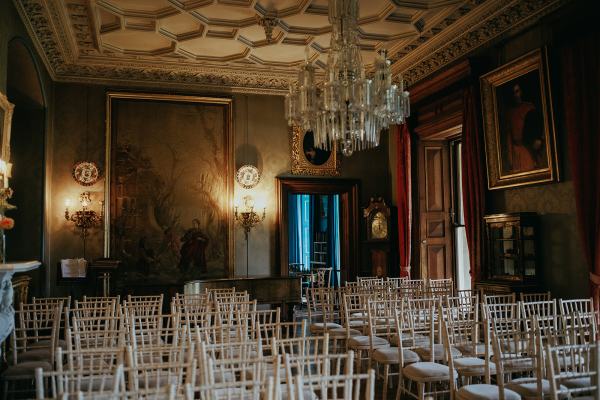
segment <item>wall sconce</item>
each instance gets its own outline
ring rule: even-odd
[[[246,277],[248,277],[249,259],[249,247],[248,243],[249,235],[251,229],[260,223],[265,219],[266,213],[266,206],[263,210],[262,216],[258,214],[254,211],[254,202],[251,196],[244,196],[244,203],[245,211],[238,212],[238,206],[235,206],[234,213],[234,218],[237,223],[244,229],[246,244]]]
[[[89,234],[89,229],[100,226],[102,223],[104,215],[104,202],[100,200],[101,211],[99,213],[89,208],[92,203],[90,191],[85,191],[80,194],[79,199],[81,205],[81,209],[74,212],[70,212],[69,208],[71,204],[69,199],[66,200],[65,214],[64,215],[66,220],[74,223],[77,228],[81,229],[81,235],[83,242],[83,257],[85,260],[86,246],[86,240]]]

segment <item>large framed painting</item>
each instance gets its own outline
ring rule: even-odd
[[[305,131],[295,124],[292,128],[292,173],[299,175],[328,176],[337,176],[340,174],[339,165],[339,161],[337,157],[336,146],[335,141],[332,150],[325,150],[315,146],[313,132],[311,131]]]
[[[10,158],[10,146],[11,126],[12,116],[14,108],[14,105],[8,101],[7,97],[2,93],[0,91],[0,147],[1,145],[0,154],[0,158],[6,162],[9,162]]]
[[[177,285],[189,280],[231,276],[233,262],[232,240],[232,217],[229,205],[233,187],[232,126],[232,99],[159,94],[110,92],[107,96],[106,173],[105,201],[108,208],[105,221],[105,256],[121,260],[120,274],[125,285],[129,283],[160,285]]]
[[[556,181],[559,179],[551,90],[549,83],[546,48],[533,51],[485,75],[480,78],[488,177],[488,186],[490,190]]]

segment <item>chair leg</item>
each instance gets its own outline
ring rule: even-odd
[[[421,400],[425,400],[425,384],[420,382],[418,384],[417,382],[418,399]]]
[[[383,399],[387,399],[388,381],[389,375],[389,371],[390,367],[389,364],[385,364],[384,367],[384,372],[383,370],[384,378],[383,395]]]

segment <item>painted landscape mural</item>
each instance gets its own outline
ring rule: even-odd
[[[141,284],[179,284],[192,279],[222,277],[228,276],[230,227],[228,221],[227,202],[229,189],[230,135],[228,104],[155,100],[113,99],[111,115],[111,210],[110,255],[123,261],[120,272],[126,282]]]

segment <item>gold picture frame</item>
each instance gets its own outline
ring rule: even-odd
[[[480,77],[483,119],[485,138],[488,189],[492,190],[557,181],[559,177],[551,88],[549,83],[546,47],[531,52]]]
[[[331,151],[327,151],[319,149],[314,146],[314,142],[311,131],[303,131],[299,126],[293,125],[292,130],[292,174],[299,175],[322,176],[340,176],[339,161],[337,157],[337,147],[335,142]]]
[[[143,230],[144,248],[152,251],[153,264],[148,266],[148,279],[157,280],[170,278],[158,269],[165,264],[160,252],[171,251],[169,256],[175,259],[171,276],[177,280],[187,280],[211,278],[231,278],[234,273],[234,245],[232,199],[234,173],[232,99],[226,98],[163,94],[108,92],[106,97],[105,222],[104,257],[120,257],[129,242],[139,251],[142,239],[137,238],[135,229]],[[133,218],[136,225],[134,229],[122,225]],[[198,244],[202,247],[196,250],[186,247],[187,243]],[[163,243],[157,248],[157,238]],[[123,261],[122,269],[128,269]],[[153,272],[160,278],[152,278]],[[136,179],[128,178],[135,173]]]
[[[10,149],[11,129],[12,117],[14,109],[14,105],[8,101],[8,98],[0,91],[0,143],[1,147],[0,152],[0,158],[7,163],[10,161]]]

